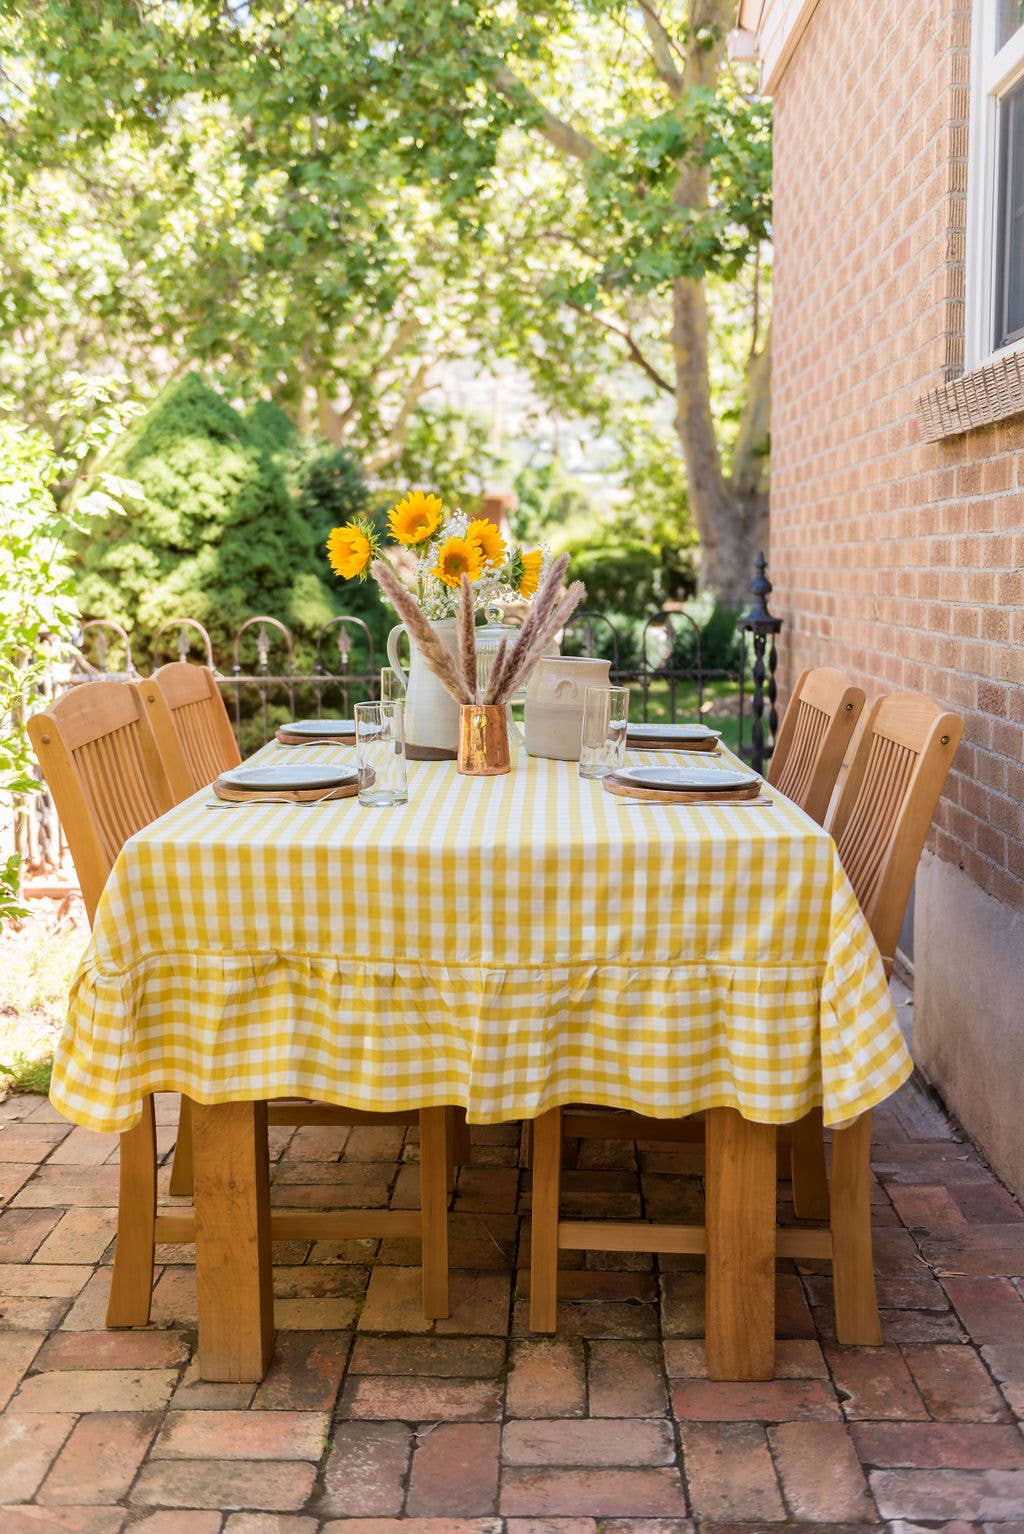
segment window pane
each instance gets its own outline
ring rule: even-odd
[[[999,0],[998,13],[997,40],[997,49],[1001,49],[1010,39],[1017,30],[1024,26],[1024,0]]]
[[[999,231],[997,247],[998,274],[996,347],[1004,346],[1024,335],[1024,81],[1002,99],[1000,106],[1000,146]]]

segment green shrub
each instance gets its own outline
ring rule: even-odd
[[[316,556],[315,537],[295,498],[289,494],[279,457],[288,447],[280,418],[264,411],[254,426],[195,374],[167,387],[120,441],[104,467],[136,482],[141,494],[123,499],[106,519],[68,544],[79,573],[78,599],[84,614],[117,619],[132,630],[136,654],[141,663],[158,625],[177,615],[193,616],[207,627],[220,654],[244,619],[262,612],[278,618],[299,635],[313,632],[339,608]]]
[[[601,543],[596,546],[578,546],[571,551],[570,578],[582,580],[587,588],[586,607],[603,612],[624,612],[632,615],[659,610],[664,594],[661,556],[644,543],[624,541]]]

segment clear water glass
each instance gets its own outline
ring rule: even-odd
[[[363,702],[355,704],[356,755],[359,778],[358,798],[361,804],[371,806],[392,806],[407,803],[408,795],[404,727],[404,703],[400,700],[385,702]]]
[[[380,701],[384,703],[405,700],[405,686],[398,674],[391,666],[385,666],[380,669]]]
[[[584,705],[579,773],[581,778],[600,779],[620,769],[625,765],[629,691],[627,687],[614,686],[610,687],[586,687],[584,694]]]

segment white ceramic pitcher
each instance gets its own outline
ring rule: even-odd
[[[389,662],[406,689],[405,708],[406,754],[413,759],[456,759],[459,733],[459,704],[425,663],[416,643],[409,636],[410,666],[407,674],[399,659],[399,637],[407,632],[403,624],[398,624],[390,631],[386,647]],[[456,659],[458,651],[456,620],[433,621],[431,627]]]
[[[567,760],[578,760],[581,752],[584,697],[586,687],[606,687],[610,685],[610,660],[597,658],[556,656],[541,658],[527,685],[524,717],[526,749],[531,756]]]

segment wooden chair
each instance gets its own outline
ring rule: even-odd
[[[174,762],[184,758],[186,774],[172,775],[172,787],[178,800],[207,787],[223,772],[241,764],[242,759],[224,702],[213,672],[209,668],[184,662],[175,662],[164,666],[138,686],[158,744]]]
[[[837,1337],[844,1344],[874,1345],[881,1341],[873,1267],[870,1214],[870,1112],[832,1133],[830,1230],[775,1228],[775,1127],[745,1122],[734,1109],[719,1108],[705,1114],[708,1154],[705,1226],[559,1220],[563,1109],[542,1114],[534,1124],[531,1289],[531,1326],[535,1331],[552,1332],[556,1324],[558,1250],[601,1249],[708,1254],[708,1368],[712,1378],[769,1378],[774,1357],[763,1347],[750,1351],[746,1319],[774,1309],[775,1258],[832,1259]],[[963,731],[963,722],[925,697],[908,694],[880,698],[873,705],[828,827],[889,972],[905,905],[931,820]],[[641,1132],[667,1137],[667,1125],[633,1116]],[[563,1127],[576,1132],[578,1115],[566,1113]]]
[[[804,671],[799,677],[782,720],[767,776],[768,782],[799,805],[810,817],[823,824],[845,755],[866,700],[863,690],[850,684],[840,671],[824,667]]]
[[[173,733],[159,744],[151,727],[150,706],[136,684],[101,680],[76,687],[26,723],[28,732],[60,819],[75,864],[90,922],[123,842],[175,804],[168,765],[181,783],[185,758]],[[420,1235],[423,1243],[425,1313],[432,1317],[448,1315],[447,1208],[450,1163],[459,1141],[455,1110],[443,1108],[396,1114],[362,1113],[318,1102],[280,1102],[257,1105],[262,1122],[295,1124],[338,1123],[420,1124],[422,1211],[274,1212],[270,1218],[271,1238],[325,1240]],[[152,1097],[145,1098],[140,1124],[121,1135],[117,1242],[107,1316],[108,1326],[141,1326],[149,1321],[155,1242],[192,1242],[196,1228],[192,1212],[157,1215],[155,1124]],[[185,1096],[178,1137],[188,1145],[183,1167],[191,1188],[191,1104]]]

